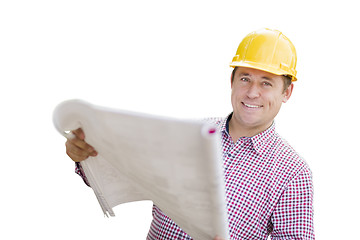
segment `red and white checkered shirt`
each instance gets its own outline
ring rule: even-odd
[[[227,118],[214,120],[221,132],[222,139],[223,163],[227,201],[230,236],[231,240],[246,239],[257,239],[266,240],[270,234],[272,239],[314,239],[313,220],[313,194],[312,175],[310,169],[301,157],[276,133],[274,124],[263,132],[252,137],[242,137],[235,144],[229,134],[228,125],[231,115]],[[154,204],[153,209],[153,218],[147,240],[180,239],[192,239]]]

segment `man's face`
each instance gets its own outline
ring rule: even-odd
[[[282,103],[287,101],[290,97],[293,89],[293,83],[284,91],[284,84],[283,77],[278,75],[255,69],[242,67],[238,67],[235,72],[231,86],[232,89],[231,100],[233,108],[233,119],[238,126],[245,129],[255,131],[258,133],[265,130],[270,126],[281,107]]]

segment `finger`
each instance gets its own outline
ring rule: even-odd
[[[78,162],[79,162],[86,159],[90,156],[96,156],[98,152],[94,151],[90,152],[91,151],[85,151],[84,149],[80,148],[74,144],[70,141],[67,141],[65,145],[66,145],[66,152],[67,154],[73,161]]]
[[[78,139],[83,140],[85,139],[85,135],[82,129],[80,128],[77,129],[71,132],[78,138]]]
[[[94,148],[83,140],[79,139],[76,137],[77,138],[70,139],[66,142],[68,142],[76,146],[84,151],[88,152],[90,153],[94,151]]]
[[[66,145],[66,153],[74,162],[78,162],[82,161],[86,159],[93,154],[83,150],[70,142],[67,142]]]
[[[88,157],[89,153],[81,149],[72,143],[73,142],[67,141],[65,145],[66,145],[66,153],[73,161],[78,162],[79,162],[86,159]]]
[[[97,153],[92,146],[91,146],[84,142],[72,141],[67,141],[66,147],[67,145],[67,150],[74,153],[74,154],[81,155],[88,155],[95,156]]]
[[[77,146],[82,149],[88,152],[93,155],[95,154],[96,155],[97,153],[93,147],[85,142],[84,139],[85,139],[85,135],[82,129],[80,128],[77,129],[71,132],[77,137],[68,140],[70,141]]]

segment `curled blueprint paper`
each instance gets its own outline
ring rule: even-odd
[[[217,235],[229,240],[228,225],[221,154],[220,149],[220,137],[215,126],[202,121],[174,119],[96,106],[80,100],[69,100],[58,105],[55,110],[53,116],[54,125],[59,132],[65,136],[69,137],[69,132],[80,127],[84,130],[86,141],[97,150],[98,156],[89,158],[81,163],[90,184],[105,214],[114,215],[112,208],[122,203],[143,200],[151,200],[168,216],[193,238],[202,240],[211,239]]]

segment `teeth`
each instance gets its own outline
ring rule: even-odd
[[[262,106],[251,105],[244,103],[245,106],[251,108],[259,108]]]

